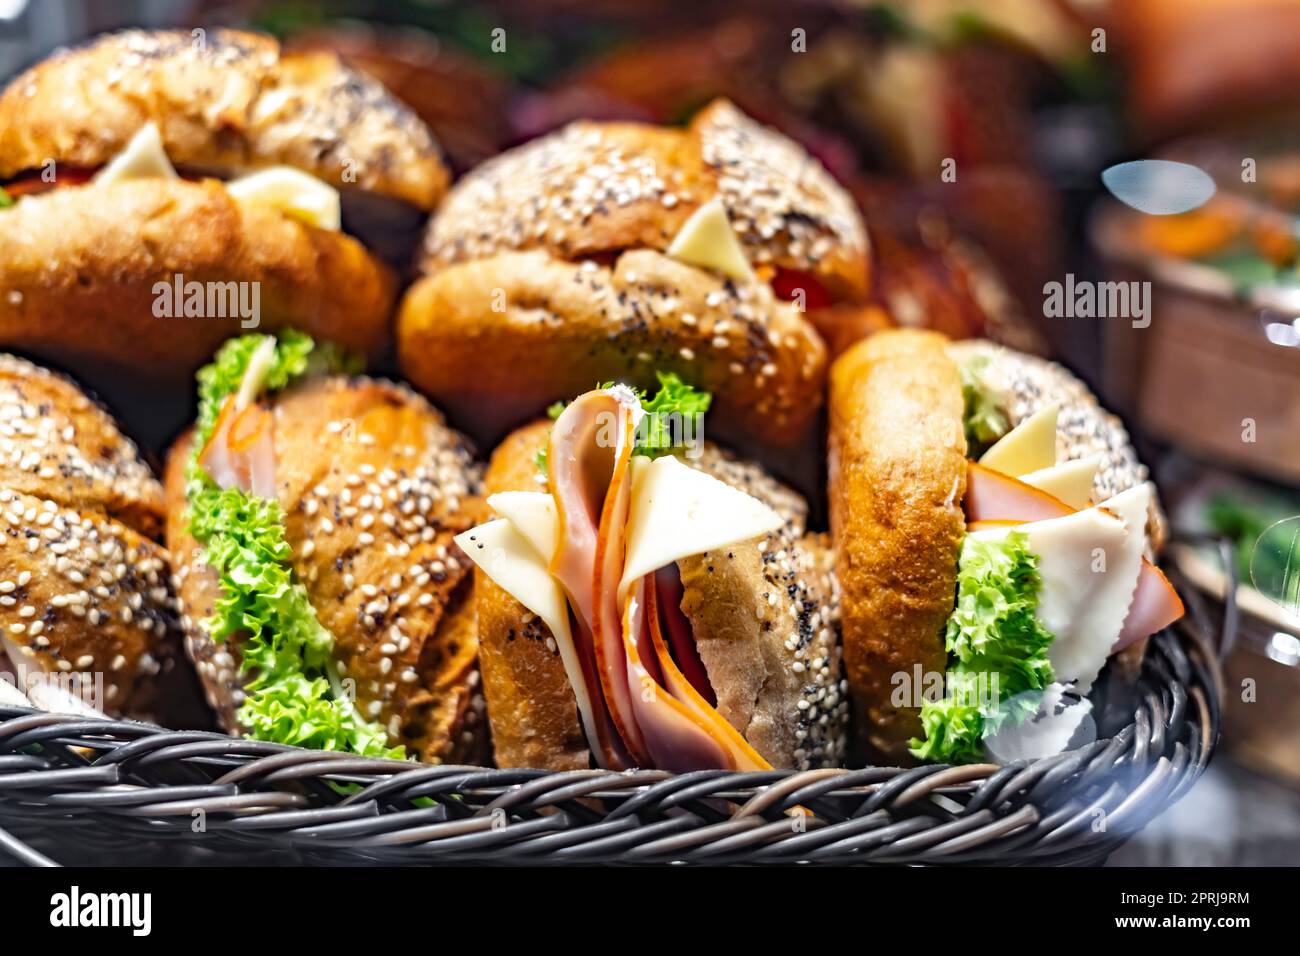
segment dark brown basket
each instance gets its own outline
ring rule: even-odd
[[[1190,788],[1204,770],[1219,737],[1221,687],[1218,658],[1234,639],[1235,608],[1213,622],[1195,590],[1182,587],[1190,612],[1182,622],[1152,639],[1136,685],[1104,679],[1095,698],[1102,739],[1080,749],[1029,763],[741,773],[565,772],[420,765],[311,751],[208,733],[171,731],[135,722],[94,720],[0,706],[0,852],[27,863],[198,864],[478,864],[695,863],[1095,864]]]

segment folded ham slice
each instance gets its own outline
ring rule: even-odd
[[[575,638],[581,656],[594,663],[594,674],[583,668],[592,702],[599,701],[596,733],[600,746],[595,758],[604,767],[641,766],[680,771],[704,769],[762,769],[770,766],[721,716],[695,685],[708,683],[697,658],[684,654],[690,634],[675,633],[672,638],[693,678],[687,679],[664,639],[656,571],[638,577],[620,598],[632,488],[630,464],[643,411],[634,392],[617,386],[587,393],[570,404],[555,422],[548,449],[549,482],[555,500],[560,534],[550,570],[568,595],[577,623]],[[680,631],[684,618],[669,625]]]

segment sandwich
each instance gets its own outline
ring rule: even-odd
[[[483,687],[498,766],[561,769],[644,767],[678,771],[836,766],[842,758],[848,709],[840,679],[837,600],[825,536],[805,532],[806,503],[755,465],[702,440],[697,427],[710,398],[665,372],[653,397],[621,384],[596,388],[511,434],[493,454],[484,479],[491,519],[455,539],[476,567],[475,584]]]
[[[599,381],[618,380],[640,389],[654,389],[657,372],[672,372],[712,394],[711,428],[731,442],[789,449],[807,436],[822,404],[827,354],[815,323],[861,301],[868,285],[868,243],[863,223],[850,197],[811,156],[787,138],[753,121],[724,100],[701,110],[684,130],[632,123],[577,122],[486,162],[458,182],[429,226],[417,264],[422,274],[402,300],[397,329],[399,361],[406,376],[480,438],[495,442],[506,431]]]
[[[191,668],[184,658],[167,554],[159,543],[164,521],[163,490],[132,442],[119,431],[111,416],[70,381],[18,358],[0,355],[0,606],[0,703],[87,715],[149,719],[180,727],[205,727],[205,716]]]
[[[394,271],[346,229],[353,223],[400,219],[397,209],[421,221],[445,191],[449,176],[427,127],[376,82],[325,52],[283,53],[271,38],[235,31],[130,31],[105,36],[54,55],[13,79],[0,95],[0,290],[0,339],[5,345],[83,368],[150,372],[155,381],[184,382],[226,337],[253,329],[301,328],[359,353],[375,353],[384,341],[397,287]]]
[[[173,447],[166,466],[167,542],[175,561],[186,646],[220,724],[229,732],[275,742],[375,756],[411,757],[426,761],[481,762],[485,744],[475,661],[477,652],[469,569],[452,538],[474,523],[480,477],[469,448],[431,405],[401,385],[358,376],[350,358],[299,333],[287,330],[278,337],[257,335],[231,339],[198,375],[198,421]]]
[[[1055,364],[979,340],[953,343],[936,333],[900,330],[881,333],[853,347],[837,360],[831,372],[829,453],[831,524],[842,596],[843,646],[858,759],[899,762],[912,759],[953,762],[1040,756],[1063,749],[1090,725],[1091,707],[1087,695],[1110,658],[1121,673],[1140,655],[1146,639],[1182,616],[1178,595],[1153,562],[1165,527],[1153,491],[1120,423],[1100,407],[1082,383]]]

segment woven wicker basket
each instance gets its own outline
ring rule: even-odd
[[[1095,696],[1101,739],[1083,748],[1029,763],[741,773],[569,772],[430,766],[317,752],[208,733],[172,731],[136,722],[92,720],[0,706],[0,853],[27,863],[201,864],[632,863],[968,863],[1095,864],[1190,788],[1206,767],[1219,736],[1221,687],[1219,660],[1234,638],[1235,607],[1215,622],[1195,590],[1182,587],[1190,612],[1177,626],[1154,637],[1135,687],[1103,680]]]

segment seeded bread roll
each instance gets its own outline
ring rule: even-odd
[[[772,536],[678,561],[683,590],[681,608],[689,622],[721,715],[776,767],[832,766],[842,761],[847,707],[840,684],[838,595],[830,575],[832,561],[824,536],[805,534],[806,506],[801,498],[754,466],[707,443],[701,459],[687,463],[762,500],[785,518],[787,525]],[[576,699],[549,627],[483,574],[475,573],[481,664],[497,764],[558,770],[587,768],[590,756],[577,711]],[[493,455],[484,480],[487,493],[546,490],[534,458],[546,444],[551,423],[538,422],[511,433]]]
[[[17,676],[34,671],[68,682],[76,675],[82,689],[73,697],[110,715],[167,721],[173,726],[204,726],[207,722],[192,673],[182,654],[166,553],[152,538],[163,528],[163,492],[131,442],[120,433],[109,415],[70,381],[12,356],[0,356],[0,583],[0,671]],[[28,692],[36,705],[66,711],[68,701],[39,686]]]
[[[578,122],[485,163],[459,182],[429,226],[421,265],[428,271],[510,250],[543,249],[560,259],[574,260],[641,247],[664,251],[693,212],[710,199],[720,196],[751,265],[784,268],[811,275],[835,295],[850,299],[865,293],[869,267],[867,234],[853,201],[816,160],[786,137],[753,121],[730,103],[721,99],[699,113],[685,130],[639,124]]]
[[[474,431],[490,438],[541,411],[548,403],[615,377],[653,385],[655,367],[677,369],[697,385],[706,379],[716,398],[711,421],[725,437],[789,447],[806,435],[820,410],[826,352],[810,320],[771,290],[804,288],[809,309],[820,296],[835,302],[858,302],[867,290],[869,252],[865,229],[851,199],[813,158],[791,141],[749,119],[729,103],[721,100],[701,112],[685,130],[626,123],[576,123],[485,163],[457,183],[428,229],[420,266],[426,275],[409,290],[398,320],[399,358],[409,379],[441,401],[476,407]],[[755,276],[743,281],[666,257],[684,223],[701,205],[719,198]]]
[[[43,167],[48,161],[91,168],[106,164],[148,121],[158,124],[167,154],[177,167],[228,175],[270,165],[291,165],[341,189],[356,189],[404,201],[426,211],[432,209],[445,191],[450,177],[430,132],[411,110],[397,101],[375,80],[342,64],[335,54],[320,50],[285,54],[271,37],[230,30],[157,32],[130,30],[99,37],[86,45],[60,52],[15,78],[0,96],[0,179]]]
[[[398,323],[399,352],[405,374],[469,429],[489,434],[538,412],[549,401],[580,393],[605,380],[616,379],[653,391],[656,371],[676,371],[687,381],[714,394],[709,421],[726,437],[788,446],[804,433],[821,404],[827,354],[820,338],[790,304],[777,301],[764,284],[736,285],[649,249],[624,252],[612,268],[589,261],[579,264],[556,259],[543,252],[504,253],[441,272],[415,286],[404,301]],[[499,313],[487,307],[496,298],[503,304]]]
[[[176,383],[188,379],[224,339],[253,326],[267,332],[292,326],[362,353],[375,354],[383,343],[396,290],[394,276],[355,239],[343,233],[317,229],[269,208],[238,202],[216,181],[140,180],[107,185],[66,186],[24,199],[0,214],[0,342],[63,362],[147,373],[157,380]],[[222,296],[208,305],[209,285],[201,286],[201,314],[186,313],[186,288],[175,294],[175,275],[185,283],[210,283]],[[251,320],[238,314],[239,302],[258,307]]]
[[[943,627],[954,606],[959,551],[966,530],[962,507],[967,477],[961,382],[957,366],[946,354],[947,339],[937,333],[903,330],[880,333],[847,350],[833,365],[831,373],[829,469],[832,535],[838,552],[837,569],[842,593],[844,662],[853,705],[855,758],[881,762],[907,762],[907,741],[920,735],[919,707],[895,706],[896,675],[906,676],[905,688],[915,684],[914,667],[919,665],[924,676],[946,671]]]
[[[390,744],[401,744],[425,762],[475,762],[485,758],[486,738],[476,664],[477,648],[468,563],[451,538],[474,524],[478,515],[479,474],[466,444],[428,403],[401,386],[366,378],[314,378],[273,397],[277,496],[282,507],[294,574],[306,587],[320,623],[334,636],[334,657],[341,677],[354,679],[358,711],[387,730]],[[168,541],[176,556],[187,646],[224,728],[240,731],[236,714],[243,697],[238,641],[216,645],[205,627],[219,589],[216,577],[189,532],[183,484],[190,443],[188,434],[173,448],[167,465]]]

